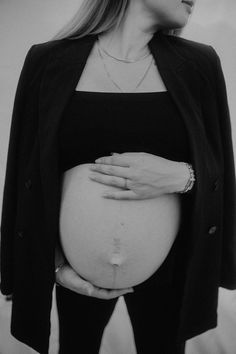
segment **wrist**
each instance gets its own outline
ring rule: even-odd
[[[61,286],[60,282],[59,284],[57,278],[57,272],[67,263],[63,261],[61,263],[56,266],[55,267],[54,273],[55,275],[55,282],[56,286]]]
[[[59,263],[56,267],[55,265],[55,273],[56,273],[67,263],[64,262]]]

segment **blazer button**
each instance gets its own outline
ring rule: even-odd
[[[213,186],[213,190],[216,191],[219,189],[219,179],[216,179]]]
[[[215,226],[214,224],[213,226],[209,228],[208,233],[210,234],[214,234],[216,232],[217,228],[216,224]]]
[[[19,238],[23,238],[24,234],[23,235],[23,231],[18,231],[17,234]]]
[[[27,179],[29,180],[25,181],[25,187],[28,189],[30,189],[32,185],[32,183],[31,179]]]

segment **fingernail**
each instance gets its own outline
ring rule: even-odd
[[[106,192],[105,192],[101,195],[104,197],[109,197],[107,198],[111,197],[111,194]]]

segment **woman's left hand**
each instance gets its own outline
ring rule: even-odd
[[[95,160],[96,164],[91,164],[90,169],[95,172],[92,172],[89,177],[93,180],[104,184],[126,189],[123,191],[115,191],[107,190],[105,198],[119,199],[147,199],[154,198],[167,193],[177,193],[185,188],[185,186],[189,177],[189,172],[188,167],[184,164],[179,162],[166,159],[159,156],[144,152],[126,152],[118,154],[115,153],[111,156],[104,156]]]

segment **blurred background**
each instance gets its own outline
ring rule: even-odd
[[[5,174],[6,160],[13,103],[17,82],[27,52],[31,45],[47,41],[71,18],[82,2],[81,0],[0,0],[0,46],[1,50],[0,63],[0,185],[0,201],[2,201],[3,186]],[[236,153],[236,101],[235,97],[236,87],[236,0],[197,0],[194,11],[190,18],[189,22],[181,36],[193,40],[212,45],[220,56],[227,86],[229,105],[231,117],[234,150]],[[218,309],[219,321],[218,327],[188,341],[186,347],[186,354],[236,354],[236,292],[220,288],[219,305]],[[120,297],[110,321],[104,332],[100,354],[136,354],[132,330],[123,297]],[[10,336],[10,323],[11,303],[0,292],[0,354],[32,354],[37,353]],[[52,329],[50,341],[50,354],[56,354],[58,349],[58,326],[54,295],[53,306],[51,316]]]

